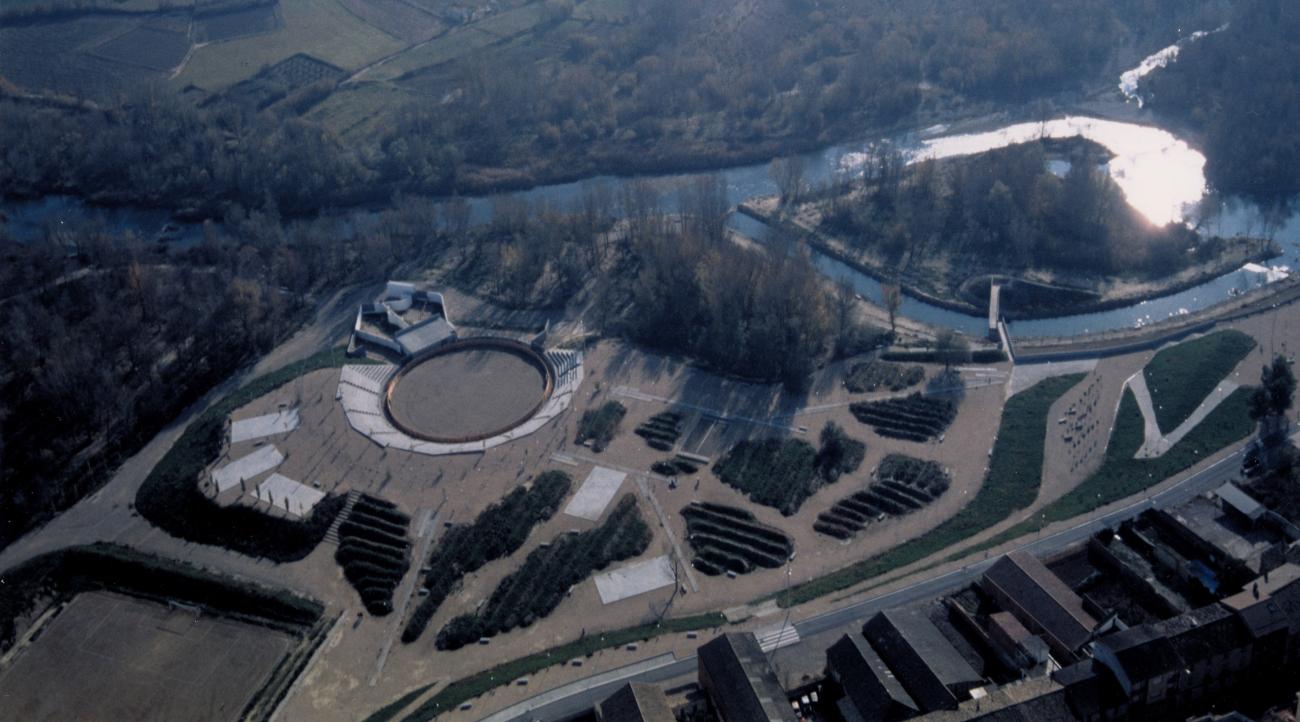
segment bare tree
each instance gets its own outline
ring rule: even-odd
[[[888,313],[890,326],[891,337],[896,334],[896,316],[897,312],[901,306],[902,300],[901,286],[897,283],[886,283],[881,285],[882,297],[882,304]]]
[[[769,167],[769,175],[777,186],[780,197],[780,203],[784,205],[797,203],[803,191],[805,168],[803,158],[798,156],[773,159]]]
[[[953,365],[968,362],[972,356],[968,339],[951,329],[944,329],[936,336],[935,350],[937,359],[943,363],[946,369]]]

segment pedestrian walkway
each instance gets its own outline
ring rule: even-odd
[[[1128,387],[1133,392],[1144,420],[1144,441],[1134,458],[1157,458],[1163,455],[1208,416],[1217,406],[1239,388],[1237,383],[1227,380],[1222,382],[1208,395],[1188,418],[1174,430],[1163,436],[1157,422],[1154,406],[1143,371],[1139,370],[1125,382]]]

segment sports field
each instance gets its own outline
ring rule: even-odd
[[[0,717],[9,720],[77,720],[81,722],[172,722],[225,722],[235,720],[292,644],[290,636],[247,624],[170,609],[165,605],[107,592],[92,592],[77,596],[0,677]]]

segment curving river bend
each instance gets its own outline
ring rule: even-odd
[[[1202,213],[1200,201],[1206,196],[1203,155],[1172,134],[1153,126],[1082,116],[1069,116],[1043,122],[1017,123],[986,132],[944,135],[944,125],[887,139],[913,160],[973,154],[1042,137],[1062,138],[1082,136],[1105,147],[1114,155],[1106,168],[1133,207],[1155,223],[1185,222],[1204,232],[1221,236],[1250,235],[1274,238],[1284,251],[1272,268],[1251,264],[1187,290],[1109,311],[1010,323],[1010,330],[1015,337],[1064,337],[1134,327],[1207,307],[1285,276],[1290,267],[1300,266],[1300,213],[1271,222],[1261,210],[1243,202]],[[93,209],[70,197],[52,196],[43,199],[5,204],[10,232],[19,239],[38,237],[43,228],[61,223],[69,216],[97,216],[108,229],[151,237],[170,225],[170,239],[182,242],[198,240],[202,231],[197,225],[171,224],[165,212],[127,208]],[[726,186],[729,204],[778,192],[764,163],[700,173],[639,177],[656,189],[669,213],[677,207],[677,191],[701,175],[720,175]],[[856,168],[871,140],[837,145],[802,156],[808,184],[822,184]],[[615,191],[634,179],[604,176],[576,182],[543,186],[511,194],[532,204],[563,208],[577,207],[588,185],[604,183]],[[986,332],[986,319],[938,307],[905,295],[899,314],[918,321],[981,336]],[[863,297],[877,301],[881,294],[878,281],[814,250],[814,263],[829,277],[849,280]],[[1120,89],[1133,101],[1142,71],[1172,61],[1177,54],[1166,47],[1123,76]],[[728,225],[745,236],[763,238],[767,229],[760,221],[733,213]],[[469,198],[473,222],[484,222],[491,218],[494,197]]]

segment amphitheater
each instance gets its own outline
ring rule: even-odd
[[[479,452],[531,434],[565,411],[583,378],[582,354],[576,351],[546,350],[506,338],[476,337],[453,341],[411,358],[402,365],[389,364],[345,365],[341,370],[336,396],[352,428],[385,447],[432,455]]]

